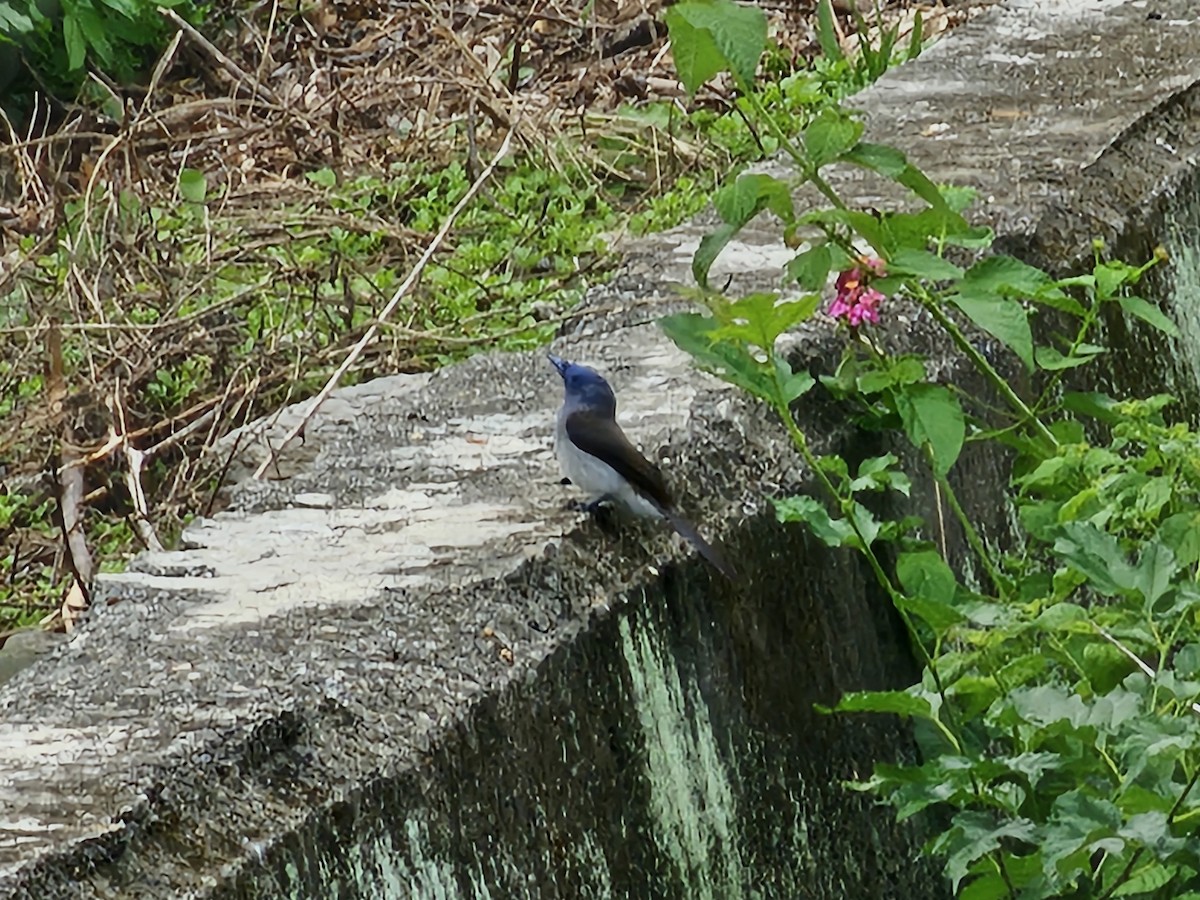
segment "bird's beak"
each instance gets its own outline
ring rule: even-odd
[[[549,360],[554,366],[560,375],[563,375],[569,364],[568,362],[552,354],[548,354],[547,356]]]

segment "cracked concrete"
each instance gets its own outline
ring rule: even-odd
[[[729,588],[665,528],[623,520],[610,530],[566,510],[549,443],[560,384],[541,354],[481,357],[431,375],[384,378],[337,393],[261,482],[245,478],[304,408],[248,430],[241,443],[229,510],[189,527],[180,551],[147,555],[100,586],[107,598],[80,632],[0,688],[0,897],[533,897],[944,896],[938,876],[911,861],[921,836],[838,784],[911,745],[894,723],[814,714],[846,689],[896,684],[913,673],[904,640],[858,564],[774,523],[768,498],[805,487],[804,477],[777,426],[735,391],[696,370],[649,322],[679,305],[669,285],[684,282],[704,221],[630,246],[624,276],[591,297],[554,349],[602,368],[615,385],[626,431],[661,462],[684,507],[747,573],[742,584]],[[1009,2],[977,18],[852,101],[868,113],[871,139],[899,144],[937,180],[972,183],[1003,246],[1036,260],[1069,266],[1095,233],[1136,252],[1162,239],[1183,259],[1197,229],[1168,221],[1185,213],[1198,158],[1200,13],[1190,0],[1144,2]],[[739,291],[774,285],[787,254],[773,229],[759,222],[715,266]],[[821,448],[861,457],[880,450],[815,398],[804,412]],[[968,455],[955,472],[980,510],[996,506],[994,463]],[[814,323],[794,338],[798,362],[827,367],[840,346],[828,324]],[[847,173],[838,184],[865,205],[891,202],[872,179]],[[915,313],[888,337],[931,347],[928,323]],[[1116,353],[1112,379],[1132,385],[1147,370]],[[1194,385],[1194,369],[1183,367],[1177,385]],[[1159,282],[1166,303],[1179,284]]]

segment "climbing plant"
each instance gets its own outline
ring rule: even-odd
[[[722,223],[699,244],[692,268],[706,312],[674,315],[661,326],[698,364],[760,399],[778,415],[812,474],[818,495],[774,498],[779,520],[803,524],[826,544],[861,554],[904,622],[924,668],[920,681],[904,690],[850,693],[834,712],[895,714],[920,722],[921,762],[878,765],[868,780],[850,786],[886,799],[903,820],[936,808],[926,852],[940,858],[960,898],[1133,897],[1200,898],[1200,596],[1200,434],[1170,416],[1176,402],[1166,394],[1132,400],[1068,389],[1067,375],[1104,357],[1101,318],[1112,311],[1138,320],[1165,336],[1178,335],[1172,320],[1135,292],[1147,270],[1166,261],[1162,251],[1140,266],[1109,259],[1097,242],[1091,270],[1063,279],[990,249],[992,234],[963,218],[970,192],[936,185],[897,149],[864,140],[864,123],[840,107],[822,110],[799,139],[788,138],[750,90],[766,38],[762,12],[727,0],[686,0],[666,12],[676,68],[690,93],[721,72],[732,80],[758,126],[776,135],[796,174],[788,180],[748,173],[721,187],[712,198]],[[957,572],[920,519],[881,520],[867,496],[887,492],[907,496],[917,472],[905,471],[894,452],[852,466],[836,455],[817,455],[793,413],[798,399],[819,388],[849,405],[862,426],[896,432],[967,539],[972,565]],[[731,299],[712,288],[707,273],[725,245],[764,209],[774,214],[795,254],[785,273],[796,297],[764,292]],[[1002,442],[1014,461],[1007,497],[1017,515],[1007,550],[995,549],[964,511],[952,484],[955,465],[967,442]],[[980,397],[939,380],[920,354],[888,352],[873,332],[901,301],[919,306],[987,388]],[[819,378],[792,367],[776,345],[781,334],[819,313],[831,277],[834,297],[826,309],[847,338],[837,371]],[[824,175],[836,165],[868,169],[906,189],[914,201],[902,210],[866,211],[848,207]],[[980,331],[1004,346],[1037,389],[1021,395],[974,338]],[[827,206],[798,212],[791,199],[800,183],[816,188]],[[1031,327],[1037,316],[1058,326]]]

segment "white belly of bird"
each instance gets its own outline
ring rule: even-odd
[[[620,503],[637,515],[659,518],[661,514],[655,506],[635,491],[624,478],[605,462],[579,449],[568,437],[561,421],[556,429],[555,449],[563,474],[576,486],[587,494],[590,500],[607,497]]]

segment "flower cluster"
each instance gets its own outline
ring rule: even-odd
[[[884,262],[878,258],[862,257],[855,268],[840,273],[835,284],[835,298],[828,312],[834,319],[845,319],[851,327],[857,327],[864,322],[879,323],[878,305],[884,300],[884,295],[877,290],[868,286],[869,279],[884,275]]]

